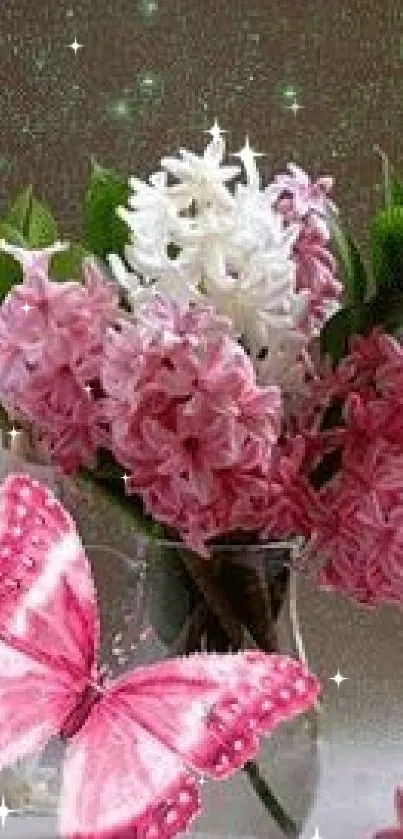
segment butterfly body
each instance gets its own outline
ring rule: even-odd
[[[103,693],[102,685],[100,681],[95,684],[88,683],[77,699],[77,703],[73,709],[68,715],[64,721],[59,732],[60,738],[65,741],[70,740],[81,729],[95,704],[101,700]]]
[[[201,653],[141,666],[105,685],[98,671],[99,622],[95,590],[87,558],[71,517],[46,488],[24,475],[9,476],[0,493],[0,768],[42,750],[54,735],[65,741],[60,807],[60,832],[67,839],[170,839],[188,827],[200,811],[199,776],[223,781],[257,754],[260,735],[270,733],[279,723],[311,707],[317,697],[320,685],[299,661],[258,651],[225,654]]]

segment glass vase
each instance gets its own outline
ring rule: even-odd
[[[113,678],[138,665],[199,651],[225,651],[257,647],[270,652],[280,652],[304,658],[305,654],[298,625],[294,573],[289,566],[295,544],[289,543],[215,545],[210,561],[201,559],[184,548],[180,543],[149,541],[139,536],[129,516],[110,506],[98,491],[91,488],[84,497],[64,488],[59,493],[75,518],[89,557],[97,589],[101,624],[101,666],[106,676]],[[315,709],[276,728],[271,738],[263,738],[258,757],[226,782],[206,782],[202,787],[202,813],[187,834],[195,839],[251,839],[257,837],[276,839],[286,836],[299,836],[313,800],[318,772],[317,732],[317,713]],[[56,737],[40,756],[20,763],[0,776],[0,795],[14,812],[7,817],[4,832],[5,837],[57,839],[57,806],[64,746]]]

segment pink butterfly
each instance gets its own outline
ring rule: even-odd
[[[186,829],[201,809],[196,774],[216,780],[226,778],[258,752],[258,734],[269,734],[277,724],[309,708],[318,696],[319,682],[300,662],[284,656],[251,651],[222,655],[198,654],[141,667],[103,686],[97,665],[99,630],[96,596],[89,565],[73,520],[47,488],[26,475],[12,475],[0,489],[0,768],[42,749],[57,733],[66,740],[60,807],[60,834],[71,839],[167,839]]]

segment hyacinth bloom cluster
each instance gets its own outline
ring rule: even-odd
[[[134,307],[157,292],[182,302],[200,298],[231,319],[233,334],[249,352],[260,384],[279,384],[283,391],[292,392],[303,380],[304,366],[302,360],[312,338],[339,305],[341,286],[336,277],[336,264],[329,245],[328,212],[332,205],[328,197],[332,185],[331,178],[322,178],[315,183],[299,168],[291,165],[288,172],[264,188],[249,144],[236,156],[241,157],[246,183],[237,181],[242,167],[224,164],[225,142],[217,124],[211,132],[213,138],[201,156],[182,148],[180,158],[166,157],[161,160],[161,170],[151,175],[148,184],[136,178],[129,179],[132,190],[128,208],[117,210],[132,232],[132,241],[125,254],[131,270],[127,270],[117,254],[110,254],[109,261],[118,281],[129,291]]]
[[[316,182],[312,182],[307,174],[297,166],[289,164],[289,174],[277,175],[270,193],[275,196],[274,208],[281,213],[285,226],[298,225],[299,232],[292,251],[296,267],[295,285],[298,293],[307,295],[307,306],[300,326],[306,334],[312,336],[317,335],[324,323],[337,311],[343,286],[337,278],[337,265],[330,246],[330,233],[328,219],[329,212],[337,213],[337,208],[329,197],[333,187],[333,179],[328,177],[319,178]]]
[[[94,260],[84,262],[83,282],[54,282],[49,276],[49,256],[67,246],[58,243],[41,251],[27,251],[1,242],[1,247],[23,263],[24,281],[10,291],[0,309],[0,400],[11,416],[32,428],[35,438],[65,473],[87,466],[96,469],[99,449],[107,450],[111,469],[121,469],[123,490],[142,499],[146,512],[166,526],[166,533],[207,557],[211,540],[242,532],[252,539],[301,537],[306,541],[300,566],[313,568],[321,586],[344,592],[364,604],[403,600],[403,346],[380,330],[352,340],[349,354],[336,367],[315,357],[321,329],[340,306],[342,292],[331,247],[331,220],[338,211],[330,199],[332,178],[312,179],[294,164],[264,187],[249,141],[238,155],[242,165],[228,165],[223,134],[215,124],[203,155],[181,149],[179,157],[166,157],[147,183],[132,177],[129,208],[117,208],[133,234],[125,255],[130,269],[113,253],[108,259],[118,282],[109,283]],[[129,292],[133,311],[118,309],[119,284]]]
[[[140,495],[150,513],[180,535],[187,545],[201,554],[206,554],[206,541],[220,534],[226,534],[236,529],[260,530],[265,522],[270,482],[271,458],[281,427],[281,393],[277,386],[258,387],[250,360],[240,345],[231,338],[231,323],[208,306],[182,304],[157,296],[150,303],[141,305],[133,318],[119,321],[108,331],[102,369],[102,385],[105,393],[104,410],[110,429],[112,450],[116,459],[128,472],[127,491]]]
[[[336,368],[313,381],[308,401],[310,410],[304,415],[306,452],[311,453],[304,465],[305,472],[317,465],[326,452],[337,450],[341,458],[336,472],[316,493],[317,503],[311,507],[311,537],[306,552],[306,560],[319,559],[322,565],[319,575],[319,583],[327,588],[346,592],[361,603],[373,605],[386,601],[401,601],[403,597],[403,408],[402,371],[403,350],[399,342],[377,330],[368,336],[354,339],[350,354]],[[318,431],[318,419],[322,418],[326,409],[336,398],[341,408],[340,425],[333,431]]]
[[[302,536],[306,541],[304,559],[319,570],[320,585],[344,592],[367,605],[403,599],[403,349],[399,342],[379,331],[353,340],[350,354],[335,367],[318,368],[284,414],[284,397],[278,385],[260,386],[251,358],[233,337],[232,322],[211,306],[154,295],[131,315],[119,311],[115,286],[107,282],[94,262],[84,264],[84,283],[57,283],[48,278],[48,261],[52,249],[37,253],[3,246],[24,264],[24,282],[9,293],[0,310],[0,400],[15,417],[31,424],[36,438],[66,473],[94,462],[98,447],[107,448],[127,475],[126,490],[142,498],[147,511],[199,554],[207,555],[209,539],[240,531],[267,538]],[[332,474],[318,485],[312,477],[328,455],[336,452],[338,460]],[[333,428],[321,428],[328,407],[337,402],[340,414]]]
[[[3,248],[23,263],[24,281],[12,289],[4,301],[0,310],[0,398],[7,410],[15,417],[32,425],[36,440],[64,471],[71,472],[79,466],[92,463],[101,438],[98,416],[98,406],[91,390],[92,385],[99,381],[104,332],[117,306],[117,295],[111,285],[106,283],[95,263],[89,262],[84,265],[84,283],[73,282],[57,283],[48,278],[48,263],[51,253],[63,249],[57,245],[39,252],[29,252],[3,244]]]

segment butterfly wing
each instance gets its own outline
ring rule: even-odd
[[[73,521],[49,490],[26,475],[9,476],[0,489],[0,768],[41,749],[53,735],[57,734],[92,674],[95,666],[95,650],[98,634],[95,594],[87,561]]]
[[[111,839],[125,839],[134,835],[139,839],[168,839],[187,827],[199,810],[198,788],[193,773],[202,774],[214,779],[226,778],[258,752],[260,734],[268,734],[281,722],[309,708],[319,694],[319,684],[300,662],[281,656],[251,651],[225,655],[198,654],[139,668],[115,682],[92,711],[83,728],[69,744],[65,761],[61,807],[61,832],[70,839],[94,839],[101,836]]]

